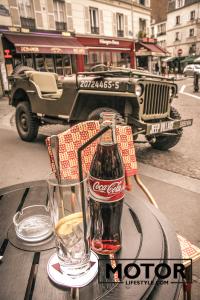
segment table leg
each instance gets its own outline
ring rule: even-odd
[[[185,273],[186,277],[184,284],[183,282],[183,300],[191,300],[191,296],[192,282],[192,265],[190,265],[185,269]]]

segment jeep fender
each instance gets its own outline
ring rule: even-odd
[[[137,98],[133,94],[119,93],[115,93],[108,91],[96,91],[86,90],[84,91],[80,91],[78,92],[72,108],[70,114],[69,121],[85,121],[88,117],[91,112],[98,108],[103,107],[108,107],[116,110],[124,117],[129,115],[133,116],[137,116],[139,109],[139,104]]]
[[[30,100],[27,94],[23,89],[19,88],[15,90],[11,98],[11,105],[15,107],[19,104],[18,103],[25,101],[29,102],[31,106]]]

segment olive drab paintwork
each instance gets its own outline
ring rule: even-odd
[[[130,69],[117,69],[119,68],[100,71],[84,72],[64,78],[61,83],[58,79],[58,75],[53,73],[32,71],[25,71],[20,75],[10,77],[10,81],[12,86],[10,94],[10,104],[16,107],[16,111],[20,102],[25,101],[29,103],[31,117],[36,118],[40,125],[55,123],[66,123],[70,124],[87,120],[90,116],[94,117],[93,112],[101,112],[101,110],[111,109],[118,112],[126,122],[132,127],[136,137],[140,133],[145,135],[150,139],[167,133],[176,132],[183,127],[192,125],[192,120],[180,120],[179,116],[175,121],[171,113],[171,106],[173,99],[177,97],[177,86],[172,79],[170,79],[148,73]],[[20,113],[18,113],[18,121],[20,124]]]

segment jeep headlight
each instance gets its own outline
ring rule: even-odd
[[[136,96],[140,97],[142,95],[143,91],[143,86],[141,84],[137,84],[135,87],[135,92]]]

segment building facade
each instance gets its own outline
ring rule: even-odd
[[[167,17],[168,1],[164,0],[156,1],[158,0],[151,0],[151,7],[152,11],[151,16],[151,38],[156,38],[157,42],[157,43],[160,47],[166,51],[165,54],[168,55],[167,48],[167,37],[166,33],[167,21]],[[157,65],[157,69],[159,73],[161,73],[163,56],[158,57],[160,58],[154,60],[154,70],[155,68],[156,70],[155,65]]]
[[[121,1],[113,0],[112,1],[106,0],[34,0],[2,0],[0,8],[0,31],[2,43],[0,48],[1,54],[1,79],[6,90],[6,85],[5,71],[7,75],[11,74],[14,68],[21,63],[39,70],[53,71],[63,76],[81,71],[90,69],[93,65],[101,63],[116,66],[135,67],[135,55],[134,40],[149,35],[150,17],[150,0],[125,0]]]
[[[152,38],[156,38],[157,40],[158,45],[164,49],[166,49],[166,29],[167,17],[168,1],[164,0],[158,0],[160,1],[155,0],[151,0],[151,11],[152,9],[151,16],[151,34],[150,34]]]
[[[200,55],[200,0],[170,0],[169,3],[167,18],[167,49],[173,57],[194,57]]]

